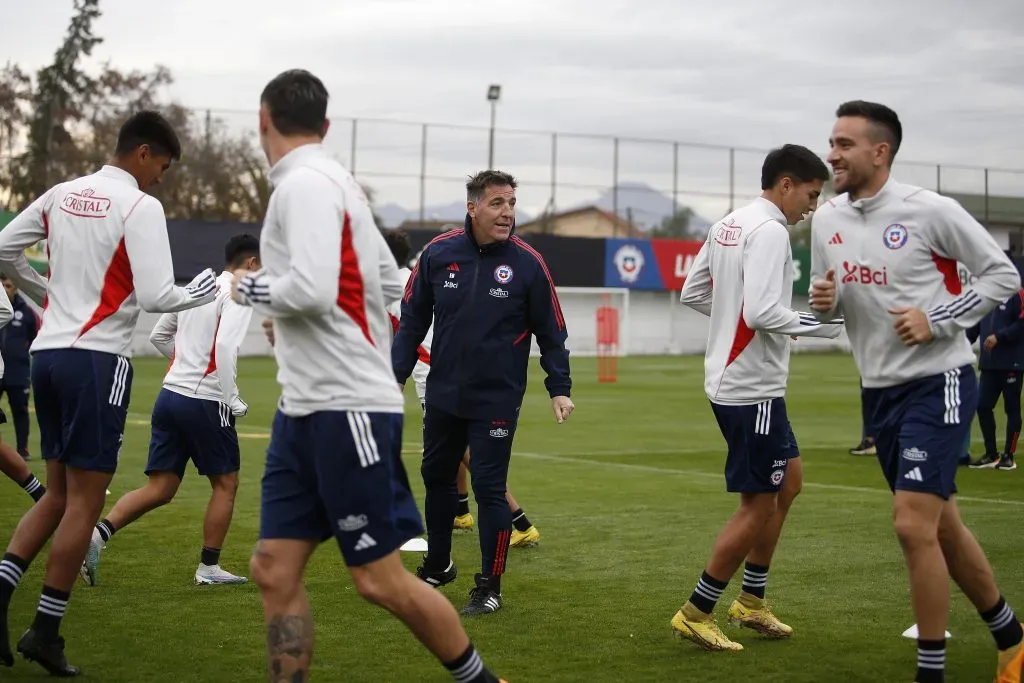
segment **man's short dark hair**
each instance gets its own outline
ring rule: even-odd
[[[412,249],[410,240],[408,235],[405,231],[397,229],[386,229],[381,232],[395,260],[400,267],[405,267],[409,260]]]
[[[798,183],[806,183],[816,180],[827,181],[830,177],[828,169],[822,159],[809,149],[799,145],[787,144],[773,150],[766,156],[762,167],[761,180],[762,190],[767,190],[773,187],[782,178],[788,176]]]
[[[244,261],[249,258],[254,256],[258,258],[260,254],[260,244],[258,238],[247,233],[234,236],[227,243],[225,247],[225,264],[231,267],[237,267]]]
[[[142,110],[133,115],[124,122],[119,131],[115,154],[122,157],[143,145],[149,146],[152,153],[158,155],[167,156],[176,161],[181,158],[181,145],[178,137],[171,123],[157,111],[149,110]]]
[[[329,94],[322,81],[310,72],[302,69],[293,69],[281,73],[268,83],[261,94],[261,104],[266,106],[275,129],[284,136],[309,134],[314,135],[321,135],[326,120]]]
[[[466,185],[468,201],[477,202],[481,200],[484,196],[488,187],[503,186],[510,186],[513,190],[517,188],[517,182],[512,175],[501,171],[491,170],[486,170],[480,172],[473,176],[468,180]]]
[[[867,119],[872,125],[873,133],[872,139],[876,142],[887,142],[890,147],[890,165],[900,147],[902,140],[902,125],[895,111],[888,107],[878,103],[860,100],[844,102],[836,109],[836,117],[859,117]]]

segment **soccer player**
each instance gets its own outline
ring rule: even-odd
[[[16,437],[17,451],[25,461],[31,458],[28,448],[30,429],[30,416],[28,406],[31,363],[29,349],[38,333],[39,318],[8,277],[0,276],[0,283],[4,288],[14,311],[12,321],[0,331],[0,350],[4,358],[4,375],[0,388],[0,392],[7,394]]]
[[[35,476],[25,462],[26,458],[0,439],[0,471],[20,486],[37,502],[41,499],[46,490],[42,484]],[[8,332],[8,327],[16,322],[13,298],[4,297],[0,294],[0,335],[6,340]],[[9,374],[17,374],[17,366],[12,370],[6,351],[0,358],[0,381],[5,380]],[[6,415],[0,409],[0,424],[6,424],[7,420]],[[17,400],[12,397],[12,404]]]
[[[989,233],[955,201],[930,191],[900,183],[891,177],[891,167],[902,140],[902,126],[896,113],[882,104],[853,100],[838,107],[830,141],[829,163],[833,166],[837,197],[820,207],[813,217],[811,307],[824,318],[842,313],[873,418],[878,460],[894,497],[894,524],[910,576],[911,600],[919,631],[917,683],[943,681],[950,575],[970,599],[993,634],[999,651],[997,683],[1020,682],[1024,657],[1021,625],[999,590],[983,550],[960,518],[955,498],[957,461],[978,402],[974,355],[964,332],[1020,288],[1020,274]],[[956,264],[961,261],[977,279],[970,287],[961,286]]]
[[[247,414],[247,405],[241,398],[237,384],[237,357],[251,320],[252,308],[236,304],[230,295],[233,271],[259,269],[259,241],[253,235],[243,234],[230,238],[225,247],[225,269],[217,279],[218,293],[215,304],[177,313],[168,313],[161,316],[150,335],[150,341],[171,363],[151,414],[151,441],[146,469],[147,485],[123,495],[104,519],[96,525],[80,575],[87,586],[96,586],[99,557],[113,535],[145,514],[174,500],[190,460],[200,475],[208,478],[212,488],[203,526],[203,545],[194,579],[197,585],[246,583],[246,579],[219,567],[220,552],[231,522],[239,480],[240,454],[235,421]]]
[[[776,639],[789,637],[793,630],[774,615],[764,600],[769,568],[787,514],[802,486],[802,465],[785,406],[791,337],[804,336],[836,338],[842,326],[818,323],[811,314],[792,311],[793,273],[789,226],[814,209],[829,173],[824,163],[811,151],[798,145],[786,145],[769,153],[761,166],[762,196],[713,225],[688,274],[681,292],[682,303],[711,318],[705,362],[705,391],[728,448],[725,469],[727,491],[740,494],[740,507],[719,534],[706,567],[690,598],[670,621],[675,633],[710,651],[744,649],[729,638],[719,628],[712,612],[738,567],[746,560],[741,593],[728,610],[729,621]]]
[[[979,396],[977,416],[985,444],[985,454],[977,462],[970,464],[971,468],[994,468],[1007,471],[1016,469],[1014,456],[1022,425],[1021,404],[1021,387],[1024,380],[1024,289],[993,309],[977,324],[967,331],[968,339],[972,344],[981,337]],[[1002,395],[1007,422],[1004,452],[1000,454],[997,448],[994,407]]]
[[[43,306],[42,327],[32,346],[32,385],[48,488],[46,494],[23,516],[0,563],[0,664],[13,665],[8,641],[7,612],[12,594],[29,565],[52,536],[42,593],[34,622],[18,642],[18,651],[56,676],[75,676],[80,670],[67,663],[59,627],[117,465],[132,385],[131,343],[140,308],[152,312],[180,311],[209,303],[215,298],[216,280],[211,269],[204,270],[187,287],[176,287],[164,213],[160,201],[145,193],[182,154],[178,137],[169,123],[156,112],[142,110],[122,125],[113,158],[96,173],[60,184],[44,193],[0,232],[0,268],[25,294]],[[49,255],[49,281],[37,274],[26,260],[24,249],[45,238]]]
[[[292,69],[272,79],[261,94],[260,141],[271,166],[272,193],[261,235],[262,270],[237,276],[233,297],[273,320],[274,348],[282,394],[274,421],[262,485],[260,539],[251,563],[252,579],[260,587],[265,611],[269,670],[273,681],[307,681],[312,658],[313,622],[303,577],[307,562],[320,543],[334,536],[360,595],[396,615],[445,666],[458,683],[495,683],[498,679],[483,665],[450,603],[403,568],[398,548],[424,531],[401,459],[403,400],[389,363],[390,327],[385,307],[389,291],[401,290],[396,267],[380,234],[365,195],[350,173],[334,160],[321,143],[330,123],[326,116],[328,94],[322,82],[307,71]]]
[[[478,505],[482,567],[462,614],[487,614],[502,607],[501,585],[512,529],[512,516],[505,495],[511,449],[527,381],[531,334],[537,337],[552,409],[558,423],[564,422],[573,410],[566,327],[553,282],[542,256],[514,233],[516,181],[510,174],[490,170],[479,173],[467,182],[467,213],[464,230],[451,230],[434,239],[421,253],[403,297],[401,324],[391,352],[396,379],[404,386],[418,359],[417,349],[429,327],[434,326],[424,419],[424,455],[421,470],[426,490],[425,503],[429,552],[416,574],[437,588],[455,580],[458,572],[451,558],[452,525],[458,506],[456,476],[467,449],[472,453],[472,483]]]
[[[506,490],[505,497],[512,513],[513,530],[510,539],[510,547],[526,547],[536,545],[540,538],[540,533],[533,525],[510,492]],[[468,446],[457,474],[458,508],[453,524],[454,529],[468,531],[472,529],[474,520],[469,508],[469,499],[467,475],[470,459]],[[433,329],[432,324],[418,348],[418,358],[412,373],[416,393],[422,408],[425,412],[426,381],[430,368],[430,347]],[[392,254],[398,264],[403,283],[407,283],[411,276],[411,271],[407,266],[411,249],[407,234],[399,230],[385,231],[385,240],[390,248]],[[399,327],[401,315],[401,302],[397,301],[389,305],[389,315],[396,334]]]

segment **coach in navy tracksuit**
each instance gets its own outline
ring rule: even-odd
[[[0,381],[0,392],[7,394],[15,430],[18,453],[25,459],[29,459],[28,444],[30,424],[28,406],[30,379],[30,360],[29,349],[38,332],[38,319],[35,312],[18,292],[13,283],[5,277],[0,276],[1,281],[12,304],[14,314],[11,322],[0,330],[0,349],[4,362],[4,370],[3,377]]]
[[[977,468],[1015,469],[1014,454],[1022,426],[1021,403],[1022,374],[1024,370],[1024,289],[988,313],[976,326],[968,330],[967,335],[971,342],[981,339],[979,395],[977,414],[985,445],[985,455],[970,467]],[[1005,449],[1001,455],[997,452],[994,410],[1000,396],[1002,396],[1007,419]]]
[[[557,421],[562,423],[573,410],[566,328],[550,273],[538,252],[514,235],[515,181],[509,174],[485,170],[467,182],[468,212],[464,229],[443,233],[422,251],[403,298],[401,321],[391,352],[397,381],[404,385],[418,358],[417,349],[432,321],[431,369],[427,380],[422,473],[426,490],[425,510],[429,549],[417,576],[436,587],[452,582],[457,572],[451,560],[452,529],[458,506],[456,478],[467,444],[472,455],[471,477],[479,514],[482,567],[462,614],[485,614],[501,608],[501,581],[513,523],[505,495],[511,449],[526,384],[532,334],[537,338],[548,391]]]

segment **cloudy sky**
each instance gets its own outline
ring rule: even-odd
[[[102,0],[97,32],[106,39],[95,55],[123,67],[146,68],[158,62],[171,68],[177,81],[169,96],[198,109],[210,108],[240,131],[254,128],[259,91],[280,70],[301,65],[322,76],[331,93],[335,128],[328,140],[342,160],[351,164],[351,117],[474,126],[480,129],[432,128],[428,131],[427,175],[426,189],[428,205],[460,198],[459,178],[486,165],[489,107],[484,95],[490,82],[503,85],[497,127],[547,133],[529,135],[498,132],[495,161],[524,179],[523,205],[540,209],[550,198],[552,132],[643,138],[765,150],[785,142],[803,143],[824,154],[836,104],[849,98],[877,99],[897,109],[906,129],[902,160],[1024,169],[1024,2],[1017,0],[872,0],[806,3],[735,0],[697,3],[680,0],[519,0],[513,3],[483,3],[471,0],[209,0]],[[355,170],[380,189],[383,200],[418,206],[421,126],[359,122]],[[34,69],[46,63],[61,40],[71,10],[72,0],[18,0],[0,0],[0,56]],[[562,136],[558,139],[557,202],[561,207],[594,197],[613,180],[611,139]],[[684,146],[679,151],[679,198],[708,214],[722,213],[729,199],[728,151]],[[672,192],[672,144],[620,143],[619,180],[643,182]],[[735,191],[740,200],[755,191],[762,153],[737,153]],[[982,172],[943,169],[944,189],[981,191]],[[991,192],[1024,196],[1024,174],[992,173]],[[935,188],[935,169],[902,164],[903,180]]]

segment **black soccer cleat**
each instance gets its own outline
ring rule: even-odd
[[[81,672],[79,668],[69,665],[64,654],[64,637],[58,636],[52,640],[43,640],[35,630],[29,629],[21,638],[18,644],[17,649],[27,660],[37,662],[52,675],[58,677],[77,677]]]
[[[1007,471],[1013,470],[1017,467],[1015,463],[1013,454],[1003,454],[995,466],[995,469]]]
[[[455,581],[457,577],[458,573],[457,569],[453,561],[450,561],[449,566],[443,570],[428,569],[426,566],[426,557],[424,557],[424,564],[417,568],[416,572],[416,576],[428,584],[436,588],[439,588]]]
[[[494,580],[490,577],[486,577],[480,574],[475,575],[476,586],[470,590],[469,601],[461,612],[465,616],[473,616],[497,612],[502,606],[502,600],[500,592],[494,588]]]

